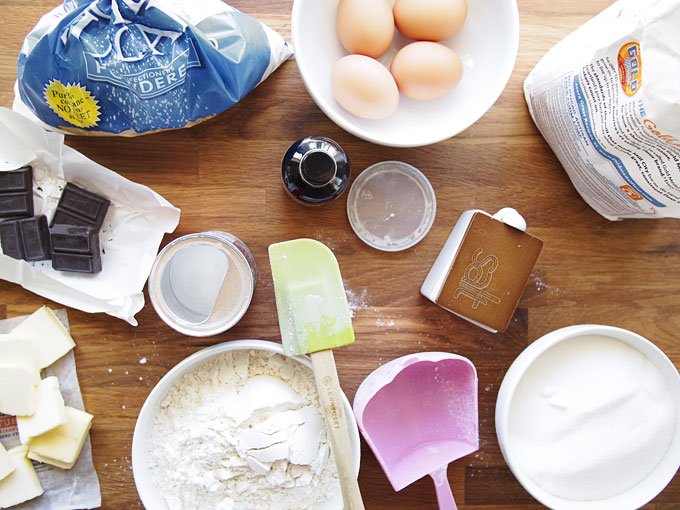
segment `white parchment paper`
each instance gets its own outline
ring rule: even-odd
[[[74,467],[68,471],[46,464],[34,463],[38,477],[45,492],[39,497],[11,508],[18,510],[71,510],[96,508],[101,505],[101,497],[99,481],[93,464],[90,440],[89,435]],[[66,405],[85,411],[77,376],[74,353],[72,349],[70,352],[43,371],[43,377],[56,376]],[[15,419],[0,414],[0,440],[7,449],[20,445]],[[22,316],[0,321],[0,334],[8,333],[29,316]],[[66,310],[55,310],[55,314],[69,330]],[[96,428],[96,416],[92,425]]]
[[[22,285],[26,289],[67,306],[88,312],[104,312],[137,326],[134,316],[144,305],[143,288],[164,234],[172,232],[178,224],[180,211],[161,196],[149,188],[133,182],[96,163],[64,144],[63,135],[47,131],[18,114],[0,107],[0,171],[17,169],[30,163],[33,167],[34,209],[36,215],[44,214],[51,220],[65,182],[71,182],[111,201],[100,235],[102,254],[102,271],[94,276],[52,270],[50,261],[28,263],[0,254],[0,278]]]

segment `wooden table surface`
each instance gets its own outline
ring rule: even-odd
[[[301,237],[312,237],[326,243],[337,255],[354,315],[355,344],[335,351],[340,380],[350,402],[360,382],[379,365],[399,356],[420,351],[450,351],[470,358],[477,367],[479,378],[480,451],[454,463],[448,471],[455,498],[467,510],[530,510],[542,508],[515,480],[501,456],[494,427],[494,409],[498,388],[510,363],[529,343],[552,330],[573,324],[594,323],[628,328],[654,341],[680,367],[680,321],[678,287],[680,280],[680,221],[671,219],[610,222],[597,215],[576,193],[568,177],[530,119],[522,92],[523,80],[542,55],[560,39],[611,3],[607,0],[556,2],[549,0],[520,0],[521,35],[519,53],[511,79],[498,101],[482,119],[455,138],[424,148],[397,149],[375,145],[354,137],[330,122],[307,94],[294,61],[287,62],[239,104],[214,119],[192,128],[129,139],[69,137],[67,143],[91,158],[129,178],[154,189],[182,210],[179,226],[162,244],[187,233],[221,229],[240,237],[253,251],[260,275],[248,314],[234,327],[221,335],[204,339],[181,336],[163,323],[148,302],[138,316],[138,328],[107,315],[68,310],[76,351],[78,373],[86,409],[95,415],[92,437],[94,461],[100,480],[104,510],[142,507],[134,485],[130,453],[133,430],[140,407],[157,381],[176,363],[205,346],[236,339],[257,338],[280,342],[267,250],[269,243]],[[354,174],[381,160],[404,160],[421,169],[432,183],[437,196],[437,214],[432,230],[418,245],[400,253],[384,253],[364,245],[351,230],[345,212],[347,194],[321,209],[301,207],[285,195],[279,176],[281,158],[291,142],[310,134],[327,135],[342,144],[352,159]],[[419,294],[419,287],[460,213],[475,207],[491,212],[512,205],[526,217],[530,232],[543,240],[545,244],[508,331],[493,335],[440,309]],[[58,0],[0,0],[0,105],[11,107],[18,51],[26,33]],[[367,445],[362,442],[361,486],[367,510],[437,509],[433,484],[428,477],[395,494]],[[271,25],[289,40],[292,0],[233,0],[233,6]],[[0,319],[30,313],[43,304],[61,307],[4,280],[0,285]],[[680,510],[680,476],[676,476],[667,488],[645,509]]]

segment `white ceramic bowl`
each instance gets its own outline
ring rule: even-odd
[[[161,494],[154,483],[152,472],[149,468],[147,445],[156,416],[165,397],[178,380],[185,374],[196,370],[205,363],[228,351],[249,350],[267,351],[285,355],[281,344],[260,340],[238,340],[221,343],[204,349],[193,354],[176,365],[161,379],[148,396],[139,414],[135,428],[132,443],[132,463],[134,479],[141,500],[147,510],[167,510],[167,506]],[[350,432],[350,440],[355,471],[359,473],[360,455],[360,442],[358,429],[351,406],[343,393],[343,402]],[[342,498],[339,489],[337,493],[322,510],[336,510],[342,507]],[[311,370],[311,362],[307,356],[297,356],[293,358]]]
[[[658,495],[672,479],[680,466],[680,375],[673,363],[665,354],[652,343],[639,335],[623,329],[598,325],[576,325],[554,331],[540,338],[528,346],[516,359],[507,371],[498,393],[495,418],[498,440],[505,459],[516,478],[531,495],[547,507],[557,510],[634,510],[644,505]],[[666,383],[675,407],[675,423],[670,444],[657,465],[646,478],[628,490],[610,498],[593,501],[576,501],[555,496],[533,481],[518,459],[517,445],[513,443],[509,425],[513,402],[518,386],[529,369],[551,349],[568,340],[591,335],[602,336],[625,342],[643,354],[659,372]]]
[[[519,18],[516,0],[468,0],[468,15],[462,30],[442,43],[453,49],[461,59],[464,69],[462,81],[452,92],[443,97],[429,101],[416,101],[401,95],[397,112],[389,117],[381,120],[362,119],[347,112],[334,99],[330,84],[331,69],[337,60],[347,54],[338,37],[336,27],[337,0],[294,0],[292,15],[292,36],[296,62],[306,88],[320,109],[334,122],[347,131],[362,139],[386,146],[407,147],[423,146],[450,138],[472,125],[492,106],[503,90],[511,75],[517,54],[519,38]],[[412,41],[395,30],[395,36],[389,49],[378,60],[388,67],[397,51]]]

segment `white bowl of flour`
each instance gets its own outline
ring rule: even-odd
[[[222,343],[202,350],[183,360],[163,377],[149,395],[139,414],[132,443],[132,461],[135,483],[141,499],[147,510],[209,509],[214,510],[292,510],[299,509],[342,510],[343,504],[336,470],[319,405],[310,360],[306,357],[284,356],[281,344],[258,340],[239,340]],[[343,394],[355,469],[358,474],[360,458],[360,440],[349,402]]]
[[[577,325],[554,331],[535,341],[520,354],[508,370],[499,390],[496,409],[496,430],[503,455],[514,475],[527,491],[541,503],[555,510],[634,510],[646,504],[664,489],[680,467],[680,374],[668,357],[652,343],[637,334],[618,328],[594,325]]]

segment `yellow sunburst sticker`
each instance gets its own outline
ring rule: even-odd
[[[65,86],[57,80],[52,80],[45,86],[44,93],[45,99],[52,110],[63,119],[76,126],[84,128],[92,127],[96,126],[99,120],[100,108],[97,101],[90,93],[87,89],[79,84],[68,84]]]

